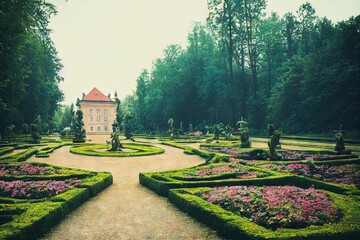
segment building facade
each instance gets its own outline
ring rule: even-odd
[[[96,88],[94,87],[80,102],[80,107],[83,113],[84,128],[85,128],[87,134],[108,134],[112,132],[112,125],[116,118],[116,113],[117,103],[105,95]]]

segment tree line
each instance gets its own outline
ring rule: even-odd
[[[188,35],[188,46],[184,49],[178,44],[172,44],[163,49],[164,56],[155,60],[151,70],[143,70],[138,77],[136,91],[122,102],[123,112],[133,117],[134,125],[139,132],[160,131],[168,129],[168,120],[173,117],[176,127],[193,125],[197,131],[217,123],[222,123],[234,126],[242,118],[248,122],[251,129],[264,129],[268,123],[274,123],[277,127],[288,133],[325,132],[342,126],[348,130],[359,131],[360,121],[360,15],[335,24],[325,17],[319,18],[310,3],[302,4],[294,14],[290,12],[281,17],[277,13],[265,14],[267,0],[208,0],[209,16],[205,25],[196,23]]]
[[[0,133],[4,131],[8,126],[15,125],[19,131],[24,123],[29,125],[40,116],[43,126],[52,129],[55,127],[54,114],[58,107],[58,103],[63,100],[63,94],[59,89],[58,84],[63,80],[58,73],[62,67],[55,48],[50,36],[51,31],[48,26],[49,20],[52,15],[56,14],[56,10],[53,5],[42,0],[0,0],[0,117]]]

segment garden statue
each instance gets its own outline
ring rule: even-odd
[[[110,151],[122,151],[121,148],[123,147],[121,143],[120,142],[119,135],[117,131],[117,129],[118,125],[116,121],[114,121],[114,123],[112,125],[112,130],[113,132],[111,134],[111,147]]]
[[[270,153],[270,157],[272,158],[276,158],[276,153],[275,148],[279,146],[281,149],[280,141],[281,131],[275,129],[273,125],[274,124],[268,124],[268,128],[267,126],[268,131],[268,135],[270,138],[268,142],[269,149]]]
[[[122,151],[121,148],[122,148],[122,144],[120,142],[119,136],[118,132],[114,132],[112,133],[111,134],[111,147],[110,151]]]
[[[241,143],[240,147],[243,148],[247,148],[251,147],[251,142],[249,140],[249,130],[247,126],[249,124],[241,118],[241,120],[237,122],[236,126],[237,125],[239,125],[239,127],[238,129],[240,133],[240,137]]]
[[[343,138],[343,134],[347,131],[343,130],[342,129],[342,125],[340,125],[338,130],[334,130],[335,135],[336,143],[334,150],[338,153],[343,153],[345,151],[345,147]]]

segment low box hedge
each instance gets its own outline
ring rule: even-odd
[[[146,173],[140,173],[139,178],[140,184],[154,191],[162,196],[167,196],[169,189],[178,188],[186,188],[208,186],[222,186],[245,185],[255,185],[259,186],[264,185],[286,185],[290,182],[297,180],[296,176],[292,174],[280,173],[265,169],[243,166],[246,168],[253,169],[260,172],[269,173],[269,176],[264,177],[260,178],[242,179],[234,179],[230,178],[226,179],[211,180],[203,179],[196,180],[192,179],[187,180],[183,180],[176,177],[180,172],[186,171],[190,169],[195,169],[199,167],[194,167],[186,169],[171,171],[164,172]],[[223,164],[214,164],[214,166],[220,166]]]
[[[60,180],[60,178],[68,179],[75,177],[81,179],[81,183],[76,187],[68,190],[58,195],[49,198],[35,199],[21,199],[0,197],[0,239],[36,239],[56,224],[67,214],[79,206],[91,197],[93,197],[105,188],[111,185],[113,180],[111,173],[102,172],[98,173],[82,170],[67,168],[53,166],[43,163],[30,163],[35,165],[51,167],[62,170],[61,174],[50,176],[13,176],[13,179],[8,176],[4,180],[27,180],[44,180],[44,177],[49,180]],[[18,164],[9,164],[12,165],[20,165]]]
[[[235,214],[205,200],[193,194],[208,189],[210,188],[194,188],[190,189],[187,188],[183,189],[172,189],[169,193],[169,200],[180,209],[193,217],[206,224],[217,231],[226,238],[235,239],[267,240],[272,239],[290,240],[295,239],[311,239],[315,240],[322,239],[360,239],[360,214],[359,203],[350,197],[328,192],[334,203],[339,207],[343,214],[342,220],[338,223],[326,224],[322,226],[312,226],[301,229],[293,229],[271,230],[253,223],[248,219]]]
[[[0,163],[7,162],[19,162],[27,160],[29,158],[38,152],[38,149],[34,148],[29,148],[23,152],[15,154],[9,155],[4,156],[0,157]]]

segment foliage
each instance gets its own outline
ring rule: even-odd
[[[5,140],[6,138],[9,143],[12,141],[13,134],[13,130],[14,132],[15,127],[12,123],[11,125],[7,126],[4,131],[4,135],[3,133]]]
[[[0,129],[2,129],[11,122],[18,126],[24,123],[30,123],[39,115],[43,116],[45,122],[50,121],[59,101],[63,100],[63,96],[57,85],[62,79],[58,74],[61,67],[60,62],[56,55],[56,51],[50,38],[50,29],[48,29],[48,24],[50,16],[56,14],[56,8],[51,4],[36,0],[27,0],[25,1],[15,1],[7,2],[1,1],[1,23],[0,28],[2,42],[2,46],[0,50],[0,58],[2,63],[0,67],[0,116],[8,116],[5,118],[0,118]]]

